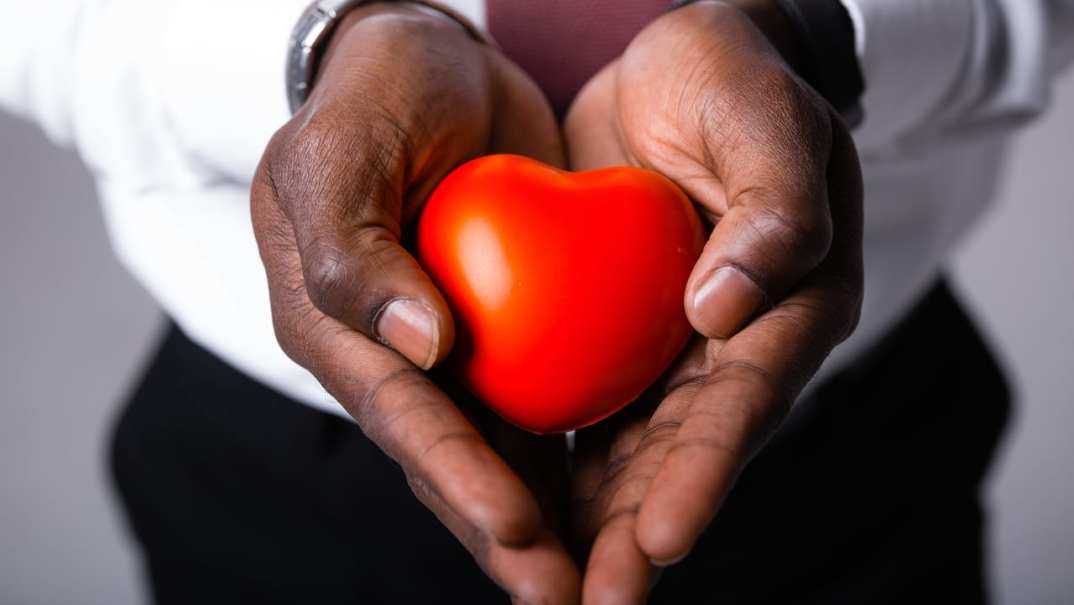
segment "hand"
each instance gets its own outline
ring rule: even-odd
[[[846,128],[831,107],[795,75],[776,48],[794,48],[778,34],[786,25],[764,0],[753,0],[745,10],[728,2],[702,1],[662,16],[638,35],[620,58],[596,76],[580,94],[567,117],[565,133],[574,170],[617,164],[641,165],[662,172],[685,189],[715,228],[689,280],[685,297],[686,313],[699,335],[646,401],[636,402],[619,418],[576,434],[575,522],[585,540],[593,540],[582,587],[585,603],[637,603],[643,601],[659,567],[683,559],[715,514],[744,466],[780,425],[798,394],[833,347],[850,334],[857,322],[862,292],[862,190],[856,153]]]
[[[311,371],[356,420],[365,434],[401,465],[414,492],[471,552],[485,571],[515,598],[528,603],[570,603],[577,600],[579,581],[575,566],[552,531],[535,495],[454,402],[422,372],[443,359],[453,344],[453,323],[444,299],[400,241],[438,180],[459,163],[486,153],[521,153],[555,165],[564,165],[557,125],[537,88],[520,71],[492,49],[471,39],[456,23],[419,12],[406,5],[384,3],[354,11],[338,26],[308,102],[270,141],[257,172],[251,194],[252,221],[268,279],[277,339],[289,356]],[[520,449],[517,429],[506,448]],[[506,429],[501,422],[493,432],[501,436]]]

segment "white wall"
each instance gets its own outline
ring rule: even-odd
[[[90,179],[74,155],[56,150],[35,130],[0,113],[0,487],[0,603],[7,605],[126,604],[140,602],[140,579],[107,485],[104,459],[107,430],[118,404],[151,344],[161,317],[150,299],[113,260]]]
[[[52,148],[30,127],[0,115],[0,355],[0,604],[129,604],[142,600],[137,564],[115,512],[104,469],[104,445],[116,407],[150,347],[161,319],[154,305],[111,258],[88,177],[72,155]],[[1074,587],[1074,441],[1068,434],[1074,423],[1074,394],[1072,286],[1074,279],[1074,197],[1069,180],[1074,173],[1074,76],[1063,81],[1054,112],[1022,137],[1001,201],[955,261],[956,279],[1005,357],[1021,396],[1019,415],[991,484],[996,602],[1020,605],[1068,602]]]
[[[1059,86],[1052,113],[1024,133],[1012,158],[999,203],[964,244],[954,263],[956,280],[1003,357],[1017,392],[1018,406],[1005,451],[993,473],[990,495],[993,510],[995,587],[997,602],[1015,605],[1070,603],[1074,597],[1074,402],[1074,75],[1068,73]]]

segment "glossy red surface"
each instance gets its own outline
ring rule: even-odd
[[[677,186],[655,172],[635,168],[611,168],[579,173],[564,172],[523,157],[500,155],[476,159],[454,170],[433,192],[420,218],[417,243],[420,261],[446,297],[454,314],[459,339],[451,359],[468,388],[501,416],[520,427],[538,433],[564,432],[597,422],[635,399],[667,369],[693,332],[682,309],[685,284],[705,240],[696,210]]]

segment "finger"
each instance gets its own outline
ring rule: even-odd
[[[430,18],[394,18],[387,27],[384,16],[357,21],[335,46],[308,103],[274,138],[268,154],[272,192],[293,226],[301,259],[305,286],[315,307],[359,332],[391,346],[417,366],[427,369],[443,358],[453,345],[454,329],[447,303],[410,253],[399,242],[405,211],[412,215],[424,199],[413,199],[415,191],[426,193],[452,166],[479,153],[489,135],[491,108],[482,50],[455,25]]]
[[[687,555],[696,539],[712,519],[745,464],[774,431],[789,409],[797,390],[823,356],[816,345],[801,343],[828,337],[833,332],[825,318],[826,296],[808,290],[796,293],[756,320],[727,342],[714,362],[715,366],[705,386],[694,399],[639,512],[638,542],[654,561],[673,562]]]
[[[394,352],[379,345],[341,323],[319,312],[311,303],[304,288],[296,244],[278,207],[267,198],[267,179],[260,175],[253,187],[251,203],[259,247],[268,277],[276,335],[285,351],[302,366],[308,368],[355,419],[365,434],[400,465],[408,476],[428,486],[450,511],[499,543],[509,545],[526,544],[534,539],[541,519],[537,504],[529,490],[487,443],[462,413],[427,377]]]
[[[711,338],[728,338],[757,312],[775,302],[827,257],[833,233],[825,172],[830,148],[827,112],[809,95],[813,94],[780,68],[768,77],[772,81],[758,85],[767,97],[762,110],[751,104],[731,103],[737,113],[722,117],[729,123],[715,129],[710,138],[721,137],[724,142],[719,151],[709,151],[708,166],[722,185],[723,200],[699,199],[699,203],[719,219],[688,281],[685,300],[687,314],[697,331]]]
[[[731,208],[717,223],[687,282],[685,305],[687,315],[695,329],[710,338],[728,338],[760,310],[770,305],[816,266],[828,251],[831,229],[826,207],[826,197],[822,192],[793,194],[788,189],[778,192],[758,184],[758,189],[745,190],[731,196]]]
[[[525,545],[513,547],[490,541],[487,535],[475,529],[442,501],[437,494],[417,481],[411,481],[412,488],[418,497],[473,555],[477,563],[494,582],[509,594],[515,603],[532,604],[543,603],[569,605],[577,603],[580,592],[581,579],[578,570],[562,545],[552,532],[545,528],[540,529],[535,539]]]
[[[501,584],[517,602],[525,604],[556,604],[571,605],[578,603],[581,583],[580,574],[562,545],[550,530],[542,529],[534,542],[524,548],[512,548],[504,546],[497,546],[491,549],[487,556],[488,565],[493,578]]]
[[[649,591],[655,570],[637,544],[635,537],[635,512],[625,511],[607,522],[602,528],[593,545],[585,572],[582,592],[584,605],[630,605],[643,603]]]
[[[667,421],[667,417],[692,397],[695,387],[688,385],[673,392],[660,406],[669,412],[659,412],[650,418],[643,414],[623,422],[606,448],[607,454],[604,476],[588,507],[588,525],[596,530],[584,576],[583,599],[585,603],[640,603],[644,601],[655,580],[655,567],[637,543],[636,534],[637,511],[671,443],[678,423]],[[635,406],[646,403],[638,401]]]
[[[520,68],[498,52],[489,53],[488,60],[495,65],[493,83],[494,104],[498,109],[493,118],[492,135],[489,142],[489,152],[513,154],[529,157],[559,168],[565,168],[567,164],[563,142],[556,119],[541,90]]]
[[[569,519],[568,502],[568,454],[564,435],[535,435],[509,424],[476,401],[474,406],[480,409],[485,418],[476,424],[493,448],[534,493],[541,511],[543,527],[559,533],[564,530]]]
[[[714,358],[709,377],[686,410],[683,422],[638,512],[637,539],[643,551],[656,561],[673,561],[685,556],[714,515],[745,464],[774,432],[802,388],[834,346],[848,336],[856,324],[861,300],[861,186],[855,155],[848,135],[840,129],[836,134],[833,160],[828,171],[833,183],[833,215],[838,224],[831,257],[789,297],[725,343]]]
[[[573,454],[572,485],[572,530],[576,541],[574,545],[584,560],[604,522],[609,503],[609,495],[615,492],[615,484],[625,476],[624,472],[629,465],[648,424],[648,418],[627,417],[624,411],[594,426],[579,430],[576,434]]]
[[[586,83],[573,102],[564,121],[563,132],[568,145],[570,167],[574,170],[588,170],[633,164],[626,154],[615,123],[614,100],[616,71],[618,67],[618,60],[604,68]]]

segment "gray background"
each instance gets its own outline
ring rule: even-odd
[[[73,154],[55,149],[32,127],[0,114],[0,179],[4,210],[0,228],[0,604],[95,604],[121,605],[144,600],[138,562],[108,488],[105,460],[107,434],[121,400],[158,333],[162,316],[143,290],[118,266],[110,251],[89,178]],[[1061,82],[1053,112],[1022,135],[997,205],[951,263],[957,284],[1005,360],[1020,396],[1019,411],[987,490],[992,522],[992,578],[999,603],[1044,604],[1068,602],[1074,587],[1074,411],[1072,280],[1074,276],[1074,199],[1069,178],[1074,167],[1074,76]],[[959,435],[951,435],[951,449],[958,448]]]

